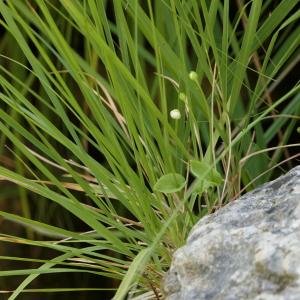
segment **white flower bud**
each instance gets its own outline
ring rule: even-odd
[[[173,119],[177,120],[181,118],[181,114],[179,110],[178,109],[174,109],[170,111],[170,117]]]

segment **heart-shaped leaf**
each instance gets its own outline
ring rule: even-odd
[[[210,165],[206,162],[202,161],[191,160],[190,165],[193,175],[200,179],[202,179],[209,182],[211,186],[216,186],[221,184],[223,180],[223,179],[219,172],[218,172],[214,169],[212,169]]]
[[[164,193],[173,193],[181,190],[185,185],[186,180],[185,179],[181,174],[175,173],[170,173],[165,175],[164,175],[158,179],[158,180],[154,186],[154,190],[157,191]]]

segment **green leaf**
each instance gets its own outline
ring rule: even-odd
[[[130,266],[113,299],[116,300],[120,300],[125,299],[127,293],[130,289],[131,285],[135,282],[136,278],[140,276],[142,272],[141,272],[145,266],[149,259],[151,255],[152,247],[148,247],[140,251],[138,255],[135,257]]]
[[[190,165],[192,174],[198,178],[201,182],[201,179],[208,182],[210,186],[217,186],[221,184],[223,180],[223,179],[219,172],[218,172],[214,169],[207,163],[203,161],[190,160]],[[207,186],[207,184],[204,185]]]
[[[185,186],[185,179],[182,175],[175,173],[171,173],[161,176],[154,186],[154,190],[157,191],[165,193],[171,193],[179,191]]]

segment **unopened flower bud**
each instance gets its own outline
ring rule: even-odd
[[[184,93],[180,92],[182,93],[179,93],[179,99],[184,102],[186,102],[187,98],[187,97]]]
[[[195,71],[191,71],[189,74],[189,78],[194,81],[198,81],[198,75]]]
[[[170,117],[173,119],[177,120],[181,118],[181,114],[179,110],[178,109],[174,109],[170,111]]]

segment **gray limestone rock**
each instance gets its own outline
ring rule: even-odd
[[[190,234],[186,245],[175,252],[171,267],[164,280],[164,289],[167,300],[285,300],[300,300],[300,165],[283,176],[273,181],[263,185],[214,213],[203,218],[197,223]]]

